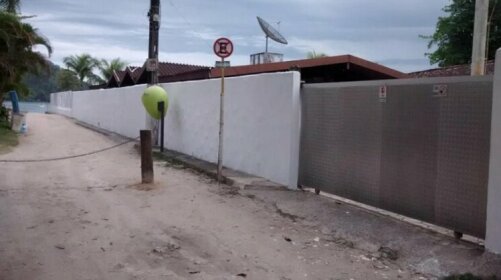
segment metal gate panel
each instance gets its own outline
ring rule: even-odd
[[[436,223],[454,230],[483,238],[485,237],[488,169],[489,157],[492,101],[492,81],[472,83],[464,82],[448,85],[447,96],[440,98],[440,107],[438,153],[436,204]]]
[[[483,238],[485,233],[486,206],[492,95],[492,77],[456,77],[452,78],[441,78],[304,85],[302,92],[302,123],[299,183],[304,186],[313,187],[347,198]],[[385,90],[386,96],[378,94],[382,86]]]
[[[302,138],[300,169],[300,181],[312,186],[320,186],[328,192],[335,193],[348,198],[370,204],[377,204],[379,195],[378,185],[380,169],[381,145],[381,112],[382,105],[379,101],[376,86],[371,96],[366,95],[365,88],[352,87],[348,89],[338,91],[329,89],[319,90],[310,95],[307,90],[302,94],[303,121],[302,125],[303,129]]]
[[[382,162],[380,190],[380,207],[395,212],[430,222],[434,222],[434,201],[436,170],[437,136],[439,100],[433,97],[432,85],[401,85],[388,87],[387,99],[384,105]]]

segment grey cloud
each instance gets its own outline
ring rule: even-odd
[[[232,65],[248,63],[248,54],[264,51],[264,37],[256,21],[256,15],[262,16],[273,24],[280,21],[280,30],[292,42],[287,46],[271,43],[271,50],[283,52],[288,59],[304,58],[308,50],[324,51],[331,55],[350,53],[405,71],[422,69],[429,66],[424,54],[427,50],[426,41],[417,36],[432,33],[437,19],[448,0],[252,0],[162,0],[162,23],[160,49],[164,60],[188,59],[192,64],[198,58],[200,64],[212,64],[215,58],[212,53],[212,40],[223,35],[234,39],[236,47]],[[99,57],[120,56],[126,60],[138,62],[145,58],[148,39],[148,28],[147,15],[149,1],[125,0],[90,0],[84,1],[54,0],[34,1],[23,1],[22,13],[40,15],[31,21],[50,39],[56,42],[54,60],[59,63],[65,54],[82,52],[86,50]]]

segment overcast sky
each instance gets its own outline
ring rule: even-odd
[[[162,0],[162,22],[160,34],[160,60],[212,66],[216,58],[212,52],[212,42],[221,35],[233,40],[236,49],[230,60],[233,65],[249,64],[249,54],[264,51],[265,39],[255,17],[260,16],[275,26],[290,41],[287,46],[272,42],[269,51],[285,53],[285,60],[305,58],[307,52],[313,50],[331,55],[352,54],[405,72],[432,68],[424,54],[427,50],[427,42],[418,36],[433,34],[438,16],[443,14],[442,9],[450,0]],[[119,57],[134,65],[142,65],[147,56],[149,0],[87,0],[83,1],[65,0],[23,0],[21,10],[24,15],[38,15],[30,20],[51,42],[54,49],[52,60],[60,65],[64,56],[86,52],[96,57],[109,59]]]

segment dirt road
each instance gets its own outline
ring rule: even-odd
[[[155,164],[156,185],[150,187],[140,186],[140,161],[132,143],[93,156],[62,161],[38,163],[0,163],[0,280],[131,279],[393,279],[426,279],[390,261],[392,257],[373,259],[344,241],[326,239],[318,229],[310,224],[299,221],[289,214],[267,207],[229,187],[219,186],[209,179],[191,171],[159,162]],[[76,125],[73,121],[59,116],[28,114],[29,134],[21,138],[19,146],[12,153],[1,155],[0,159],[48,158],[82,153],[117,144],[116,140]]]

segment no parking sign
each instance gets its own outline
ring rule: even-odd
[[[223,59],[223,60],[228,57],[233,53],[233,45],[232,41],[227,38],[222,37],[216,40],[213,47],[214,53],[219,57]]]
[[[223,143],[224,121],[223,123],[224,115],[224,87],[225,89],[224,78],[225,65],[224,63],[226,58],[232,55],[234,48],[232,41],[227,38],[223,37],[218,39],[214,43],[213,48],[214,52],[217,56],[221,58],[221,83],[220,106],[219,134],[218,162],[218,167],[217,171],[218,177],[218,181],[222,183],[222,171],[223,163],[222,165],[223,157]]]

